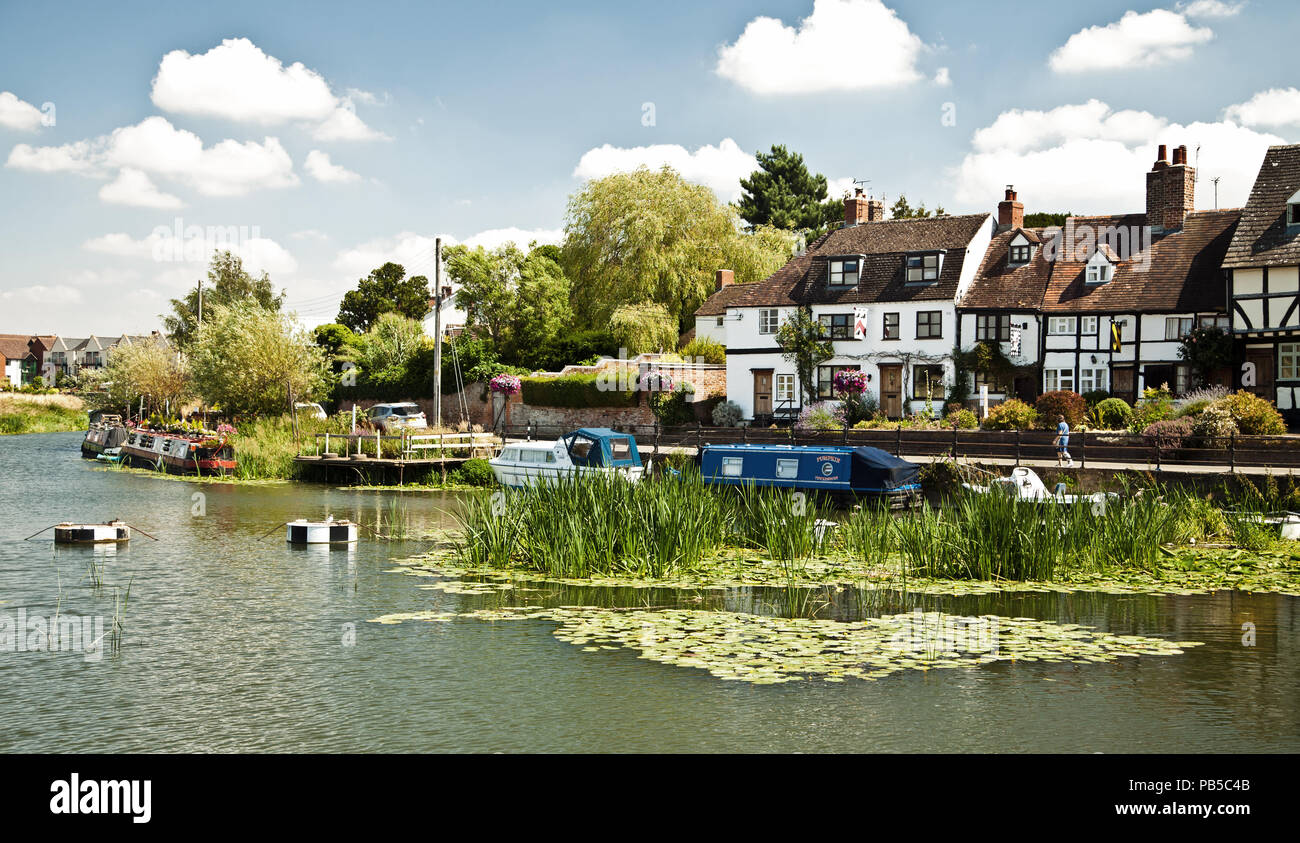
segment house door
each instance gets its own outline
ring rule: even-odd
[[[1112,394],[1132,404],[1136,398],[1135,369],[1131,366],[1116,366],[1112,372]]]
[[[773,408],[772,398],[773,370],[769,369],[754,370],[754,416],[771,416]]]
[[[1274,348],[1251,349],[1247,347],[1245,356],[1247,363],[1253,364],[1254,368],[1255,382],[1253,386],[1244,386],[1256,395],[1271,402],[1275,401],[1274,384]]]
[[[902,365],[882,365],[879,366],[881,381],[881,408],[887,417],[896,419],[902,417],[903,413],[902,382]]]

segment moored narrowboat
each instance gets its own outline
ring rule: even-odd
[[[95,459],[100,455],[106,453],[115,454],[127,438],[128,430],[120,421],[120,416],[102,417],[102,419],[91,424],[81,445],[81,455],[87,459]]]
[[[705,444],[700,453],[700,471],[706,482],[733,486],[750,485],[789,488],[807,492],[823,492],[842,498],[878,498],[895,508],[917,503],[920,495],[919,465],[896,457],[874,447],[766,445],[760,444]]]
[[[223,475],[231,473],[237,467],[232,447],[225,439],[206,436],[193,436],[141,429],[129,430],[120,452],[124,462],[135,466],[151,468],[175,474],[204,475]]]

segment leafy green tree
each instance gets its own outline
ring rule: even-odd
[[[1182,338],[1178,352],[1179,358],[1188,362],[1192,369],[1198,383],[1207,383],[1216,371],[1231,364],[1234,356],[1234,340],[1231,334],[1220,328],[1209,326],[1195,328]]]
[[[280,311],[285,294],[276,295],[269,277],[264,271],[258,279],[251,276],[243,267],[241,259],[230,251],[214,252],[207,273],[207,279],[202,292],[202,306],[204,320],[218,306],[228,306],[243,302],[252,302],[265,310]],[[175,348],[184,351],[190,346],[197,329],[199,312],[199,293],[197,286],[181,298],[171,300],[173,314],[164,317],[164,326],[169,339]]]
[[[183,402],[193,396],[193,386],[184,357],[161,342],[145,341],[119,344],[113,347],[103,368],[96,370],[84,370],[78,386],[91,408],[120,412],[127,408],[132,412],[138,408],[143,396],[146,414],[168,410],[175,415]]]
[[[364,375],[373,377],[385,373],[389,378],[400,377],[411,359],[429,340],[424,333],[422,323],[393,312],[387,312],[380,315],[365,334],[360,337],[358,361]]]
[[[321,347],[332,360],[341,361],[355,359],[362,340],[359,335],[347,326],[336,323],[329,323],[315,327],[313,337],[317,345]]]
[[[901,194],[890,209],[892,219],[926,218],[932,216],[932,211],[927,210],[923,204],[912,208],[905,195]],[[942,215],[946,213],[945,209],[941,206],[937,206],[933,212],[933,215]]]
[[[515,303],[510,325],[507,350],[511,359],[517,361],[526,355],[529,350],[543,347],[565,332],[572,322],[572,313],[569,300],[570,284],[557,260],[558,248],[554,246],[535,247],[522,262],[515,287]]]
[[[619,344],[630,356],[646,352],[671,351],[676,348],[678,337],[677,322],[662,304],[651,302],[643,302],[638,304],[624,305],[615,310],[610,320],[610,331]]]
[[[757,152],[756,157],[760,168],[739,183],[744,191],[738,203],[739,215],[752,226],[767,225],[786,230],[819,229],[825,224],[825,207],[827,196],[827,180],[823,175],[810,173],[801,154],[789,151],[784,145],[774,145],[769,153]],[[835,216],[841,217],[842,209]]]
[[[287,411],[289,392],[297,400],[306,400],[317,395],[326,383],[328,367],[324,350],[314,342],[312,336],[286,315],[248,302],[229,305],[217,305],[209,319],[207,313],[190,355],[190,363],[197,392],[209,404],[231,414],[278,414]]]
[[[688,326],[696,309],[714,290],[714,272],[720,268],[733,268],[737,284],[764,279],[788,260],[796,236],[770,227],[760,237],[741,232],[741,220],[733,207],[721,203],[709,188],[685,182],[670,166],[654,171],[645,168],[592,180],[570,198],[566,218],[563,266],[572,284],[571,302],[577,324],[590,328],[604,328],[617,308],[630,302],[656,302],[664,306],[682,329]]]
[[[465,311],[469,325],[482,329],[506,358],[511,360],[550,341],[567,328],[571,320],[569,305],[570,285],[560,266],[554,259],[555,247],[534,247],[527,255],[511,242],[490,251],[480,247],[453,246],[446,252],[448,275],[459,285],[455,304]]]
[[[809,309],[797,308],[778,327],[776,338],[784,359],[794,367],[805,399],[805,405],[816,401],[816,385],[814,375],[817,367],[834,356],[833,346],[825,337],[825,328],[819,320],[813,318]]]
[[[401,264],[387,262],[358,282],[357,288],[345,294],[341,302],[337,322],[358,333],[364,333],[383,313],[394,312],[411,319],[421,320],[430,312],[428,279],[423,275],[406,278],[406,270]]]
[[[1072,212],[1059,213],[1045,212],[1036,212],[1024,215],[1023,223],[1025,227],[1037,228],[1042,227],[1063,227],[1068,217],[1073,216]]]

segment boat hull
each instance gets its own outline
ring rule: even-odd
[[[584,467],[572,466],[556,467],[503,463],[496,461],[490,461],[495,478],[500,485],[517,488],[553,483],[563,478],[582,476],[612,475],[622,477],[631,482],[636,482],[642,479],[645,473],[645,466],[627,467]]]
[[[138,430],[130,433],[120,450],[121,460],[129,465],[153,469],[173,474],[196,476],[232,474],[237,465],[237,461],[230,457],[228,444],[217,447],[202,447],[199,441],[179,436]]]

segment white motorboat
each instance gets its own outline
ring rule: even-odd
[[[1064,483],[1058,483],[1055,490],[1049,490],[1038,475],[1030,469],[1022,466],[1014,468],[1009,476],[993,478],[988,485],[980,485],[963,483],[963,488],[976,493],[985,494],[996,492],[1011,494],[1019,500],[1028,502],[1066,504],[1089,504],[1104,510],[1106,501],[1118,497],[1118,493],[1067,494]]]
[[[497,481],[502,485],[512,487],[532,486],[566,476],[593,474],[615,474],[634,482],[640,480],[650,469],[649,463],[642,464],[634,436],[604,428],[584,428],[568,434],[558,440],[512,442],[505,445],[499,455],[489,461]]]

